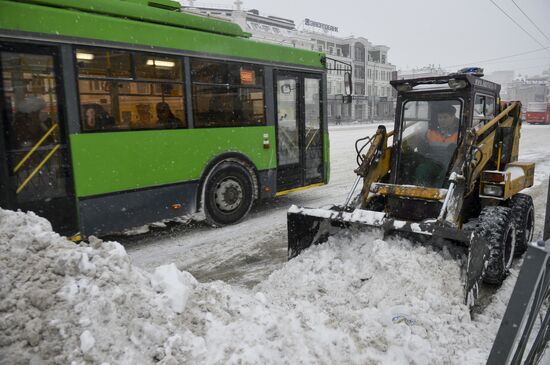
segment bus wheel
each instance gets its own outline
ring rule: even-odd
[[[247,169],[239,163],[233,162],[222,162],[214,168],[207,178],[204,189],[204,197],[203,204],[207,222],[214,226],[222,226],[236,223],[246,216],[252,206],[254,198],[253,181]]]

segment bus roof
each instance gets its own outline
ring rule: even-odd
[[[32,38],[37,38],[36,34],[47,35],[49,39],[53,37],[62,41],[65,37],[69,42],[98,45],[98,41],[120,44],[122,48],[142,47],[162,49],[173,49],[211,56],[261,60],[271,63],[291,64],[320,69],[324,67],[322,53],[250,40],[250,34],[244,31],[236,24],[219,19],[214,19],[192,14],[179,12],[179,3],[169,0],[0,0],[0,35],[6,32],[25,33],[19,36],[25,38],[26,33],[33,33]]]
[[[28,3],[56,8],[75,10],[83,12],[105,15],[115,17],[137,20],[143,22],[153,23],[167,25],[175,27],[191,29],[220,34],[231,36],[246,37],[250,37],[250,33],[243,32],[237,24],[219,19],[213,19],[187,13],[183,13],[179,12],[180,4],[171,0],[58,0],[6,0],[13,2]]]

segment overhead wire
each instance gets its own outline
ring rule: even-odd
[[[512,17],[493,0],[488,0],[496,7],[507,17],[515,24],[525,33],[543,48],[546,48],[550,53],[550,50],[546,47],[536,38],[529,32],[523,27]]]
[[[459,64],[446,66],[443,66],[443,68],[449,68],[462,66],[466,66],[474,64],[488,63],[491,62],[506,59],[515,57],[529,54],[539,52],[545,50],[550,50],[550,46],[548,47],[543,47],[533,50],[505,56],[489,59],[473,62]]]
[[[550,41],[550,37],[546,35],[534,21],[526,14],[523,10],[515,1],[516,0],[511,0],[512,2],[518,9],[531,23],[548,41]]]
[[[453,65],[443,66],[443,68],[451,68],[476,64],[492,63],[492,62],[525,55],[538,52],[545,50],[550,52],[550,46],[546,46],[543,44],[523,27],[503,9],[497,4],[492,0],[488,0],[496,7],[524,32],[538,44],[542,47],[529,51],[517,53],[515,54],[504,56],[473,62],[457,64]],[[529,20],[543,35],[546,38],[550,40],[534,22],[517,4],[514,0],[511,0]]]
[[[504,60],[488,62],[482,63],[485,65],[492,65],[505,63],[508,64],[512,64],[516,63],[521,62],[525,63],[535,61],[550,61],[550,57],[543,56],[543,57],[530,58],[522,59],[524,58],[519,59],[509,60]]]

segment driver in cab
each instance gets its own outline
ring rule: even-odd
[[[429,128],[426,134],[426,139],[429,144],[436,146],[441,145],[446,148],[450,144],[455,144],[456,146],[458,135],[458,128],[459,122],[455,115],[456,113],[456,108],[450,104],[441,104],[443,105],[438,105],[435,111],[437,123],[430,123]]]
[[[428,129],[425,136],[425,144],[422,153],[426,158],[424,161],[420,162],[416,169],[417,183],[423,186],[440,187],[443,185],[446,173],[448,169],[450,161],[455,151],[458,137],[459,120],[456,116],[456,107],[447,102],[438,102],[434,107],[433,116],[428,124]]]

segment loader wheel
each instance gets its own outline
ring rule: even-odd
[[[204,186],[204,210],[207,222],[214,226],[222,226],[236,223],[246,216],[252,206],[254,198],[252,177],[244,166],[234,162],[223,162],[216,167],[208,177]]]
[[[489,206],[482,209],[478,219],[476,230],[479,235],[486,240],[489,247],[489,254],[487,266],[483,279],[485,283],[496,285],[501,285],[508,274],[514,257],[515,243],[515,222],[514,224],[512,209],[506,207],[494,206]]]
[[[512,210],[516,229],[516,244],[515,255],[520,256],[527,250],[529,242],[532,240],[534,229],[534,207],[532,197],[526,194],[519,193],[510,198],[509,206]]]

